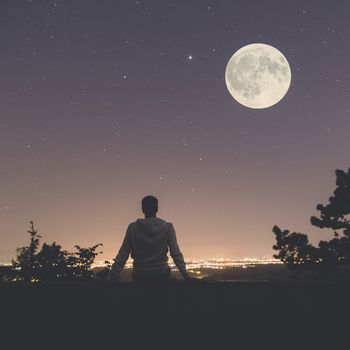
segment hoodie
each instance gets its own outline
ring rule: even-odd
[[[156,217],[150,218],[138,219],[134,222],[129,224],[121,247],[116,257],[112,266],[111,271],[116,278],[120,273],[124,267],[130,253],[133,260],[133,267],[134,273],[144,276],[161,274],[167,271],[168,267],[168,258],[167,254],[170,250],[170,254],[180,272],[184,275],[186,274],[186,266],[184,259],[177,242],[175,230],[173,224]]]

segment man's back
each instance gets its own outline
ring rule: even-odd
[[[167,254],[170,249],[170,254],[179,270],[183,275],[187,275],[186,271],[186,267],[183,256],[177,243],[175,230],[172,224],[156,217],[149,217],[151,218],[139,219],[129,225],[126,232],[124,240],[112,267],[112,271],[117,277],[123,268],[130,253],[133,260],[133,271],[136,276],[151,276],[160,275],[167,272],[169,268],[167,263],[168,259]]]
[[[168,267],[167,263],[168,259],[167,255],[170,232],[172,228],[172,224],[156,217],[152,218],[138,219],[129,225],[127,232],[130,236],[131,242],[131,256],[134,261],[133,265],[135,273],[142,274],[156,274],[165,272]]]

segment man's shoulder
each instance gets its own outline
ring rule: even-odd
[[[173,224],[172,223],[164,219],[159,217],[155,217],[155,218],[146,219],[142,218],[138,218],[134,221],[128,224],[131,225],[136,224],[142,222],[146,220],[155,220],[169,224]]]
[[[145,225],[145,219],[141,218],[142,219],[138,218],[136,220],[130,223],[129,222],[128,229],[132,229],[136,227],[141,227]],[[157,216],[156,220],[163,226],[167,226],[170,228],[174,228],[174,227],[173,223],[161,218],[158,218]]]
[[[164,219],[158,218],[159,220],[163,222],[165,227],[167,227],[171,229],[175,228],[174,227],[173,223]]]
[[[137,225],[138,219],[134,221],[129,223],[128,226],[128,228],[132,228],[133,226]]]
[[[162,218],[157,218],[157,219],[165,224],[169,225],[173,225],[172,222],[170,222]]]

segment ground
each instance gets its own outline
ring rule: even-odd
[[[289,281],[203,282],[191,284],[181,281],[174,281],[166,285],[136,285],[132,283],[121,283],[111,284],[99,282],[88,283],[53,283],[33,285],[6,285],[0,286],[2,305],[2,340],[19,346],[23,341],[27,346],[37,344],[62,344],[66,349],[94,347],[101,348],[136,348],[151,349],[157,345],[167,348],[172,345],[178,345],[185,349],[219,348],[224,345],[228,348],[262,349],[269,344],[273,344],[280,348],[292,346],[301,349],[318,349],[324,346],[330,349],[345,349],[343,343],[347,336],[347,332],[350,307],[350,282],[313,281]]]

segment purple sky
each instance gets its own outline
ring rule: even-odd
[[[145,194],[154,194],[159,198],[160,216],[174,224],[185,257],[235,257],[271,256],[274,237],[271,229],[274,224],[293,230],[308,232],[313,243],[330,236],[330,232],[312,229],[309,220],[319,202],[325,203],[335,187],[335,168],[349,168],[350,150],[350,1],[248,1],[219,0],[89,1],[14,0],[0,3],[0,261],[14,258],[15,249],[28,241],[26,230],[30,220],[34,220],[45,242],[56,241],[69,251],[75,243],[85,246],[103,242],[104,260],[114,257],[129,222],[141,216],[140,201]],[[292,73],[292,84],[285,98],[275,106],[262,110],[249,109],[238,104],[227,91],[224,79],[225,67],[232,54],[241,47],[254,42],[266,43],[279,49],[288,59]]]

